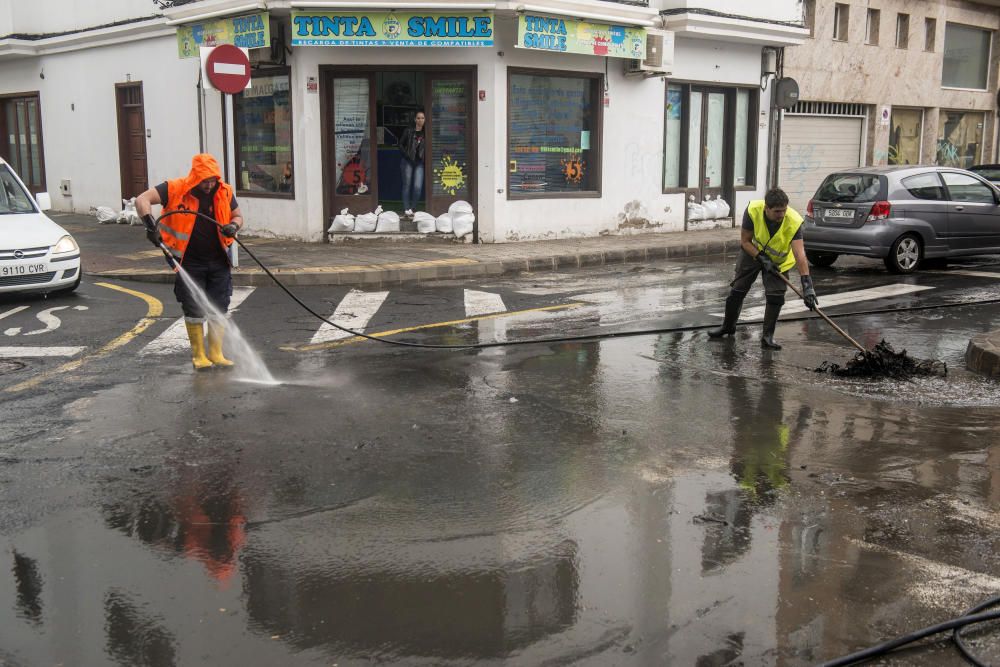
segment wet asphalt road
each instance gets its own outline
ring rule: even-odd
[[[183,349],[171,353],[167,330],[180,314],[167,286],[118,283],[162,302],[165,311],[126,338],[153,306],[140,297],[87,282],[76,297],[0,302],[5,353],[0,362],[0,546],[0,665],[359,665],[363,664],[810,665],[953,616],[1000,590],[1000,386],[963,370],[962,357],[970,335],[1000,328],[1000,305],[969,305],[909,313],[899,308],[1000,298],[1000,265],[988,259],[906,278],[887,275],[879,264],[857,260],[815,274],[821,305],[847,295],[827,311],[898,309],[838,320],[867,347],[884,338],[916,355],[946,360],[950,377],[890,383],[838,380],[812,372],[823,360],[847,361],[852,349],[821,321],[793,321],[778,326],[781,353],[761,353],[756,325],[742,328],[735,340],[710,344],[703,332],[663,333],[606,340],[447,352],[398,348],[318,336],[319,325],[270,287],[248,294],[232,320],[281,384],[265,384],[243,372],[193,374]],[[717,323],[731,260],[539,275],[478,285],[450,283],[391,290],[366,319],[369,333],[424,326],[396,336],[441,345]],[[964,665],[952,647],[939,643],[898,656],[885,665]],[[327,315],[348,297],[346,289],[296,290]],[[499,296],[507,316],[468,302],[465,289]],[[985,660],[1000,661],[1000,630],[977,637]],[[73,357],[28,357],[27,348],[84,347]],[[746,310],[763,303],[758,283]]]

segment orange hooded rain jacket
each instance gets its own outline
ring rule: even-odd
[[[191,170],[186,177],[167,181],[168,201],[164,203],[163,211],[185,210],[198,211],[199,201],[191,191],[204,180],[213,177],[219,179],[219,185],[214,198],[214,214],[216,220],[220,226],[230,223],[232,211],[230,207],[234,189],[222,180],[221,170],[215,158],[209,154],[198,154],[193,157]],[[181,213],[161,217],[159,224],[164,243],[175,257],[182,260],[193,230],[197,216],[193,214]],[[224,236],[216,229],[221,246],[227,250],[235,240]]]

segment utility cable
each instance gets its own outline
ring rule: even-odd
[[[957,618],[921,629],[881,643],[854,653],[821,663],[820,667],[843,667],[885,655],[896,649],[933,635],[950,630],[954,630],[952,638],[965,657],[977,667],[989,667],[989,663],[984,663],[974,656],[962,638],[961,633],[967,626],[987,621],[1000,619],[1000,610],[985,612],[981,610],[1000,604],[1000,595],[970,609],[966,614]]]
[[[541,344],[581,342],[624,337],[692,332],[717,328],[717,323],[650,329],[646,329],[519,340],[484,342],[459,345],[427,344],[396,340],[367,334],[339,325],[317,312],[290,290],[239,238],[235,236],[234,240],[288,296],[310,314],[333,327],[351,335],[387,344],[408,347],[449,350],[467,350]],[[989,305],[1000,304],[1000,297],[988,299],[939,304],[859,310],[836,314],[838,318],[931,310],[976,305]],[[191,210],[174,210],[162,213],[157,220],[176,214],[193,214],[219,225],[214,219]],[[819,319],[814,314],[806,313],[800,316],[784,317],[779,321],[786,323]],[[761,320],[738,321],[737,328],[760,324]],[[178,261],[164,249],[168,264],[174,269],[174,263]]]

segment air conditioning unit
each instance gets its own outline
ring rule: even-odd
[[[274,62],[272,59],[272,49],[268,47],[263,48],[257,48],[249,49],[248,54],[248,58],[251,66],[255,66],[265,64],[270,64]]]
[[[646,56],[643,60],[635,59],[626,60],[626,75],[647,77],[658,76],[662,77],[672,74],[674,55],[674,32],[660,29],[646,28]]]

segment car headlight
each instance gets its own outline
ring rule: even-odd
[[[64,235],[51,250],[53,254],[67,253],[77,251],[79,247],[71,235]]]

